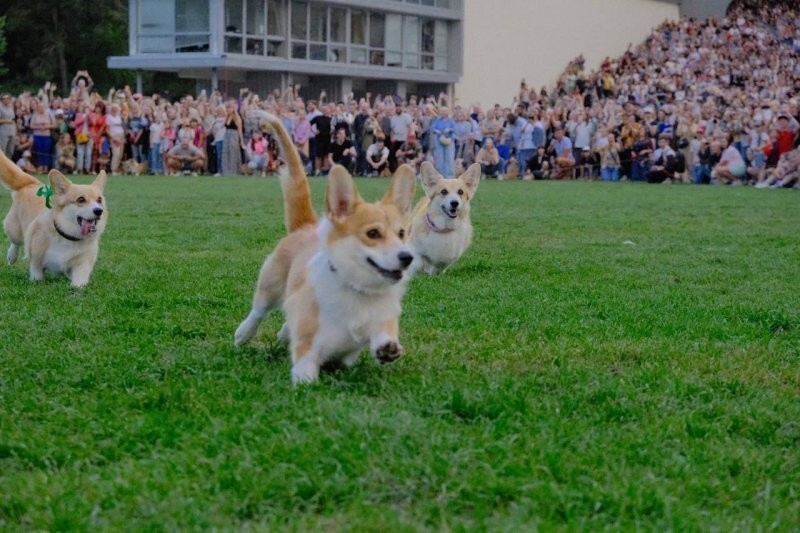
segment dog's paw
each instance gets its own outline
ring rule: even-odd
[[[253,325],[248,323],[247,319],[238,327],[235,333],[234,338],[234,345],[238,347],[248,342],[256,333],[258,329],[258,324]]]
[[[381,364],[385,364],[393,362],[404,355],[404,349],[398,342],[391,341],[377,348],[375,352],[375,357]]]
[[[294,385],[310,384],[315,382],[319,379],[320,366],[310,357],[304,357],[301,360],[294,364],[291,371],[292,375],[292,381]]]
[[[12,243],[9,247],[7,254],[7,261],[9,265],[13,265],[17,261],[18,257],[18,246]]]

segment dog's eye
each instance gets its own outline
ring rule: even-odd
[[[448,193],[449,192],[445,189],[442,189],[440,193],[442,196],[446,196]]]
[[[85,197],[81,196],[77,198],[76,201],[78,204],[82,204],[85,203],[86,200]]]
[[[404,229],[400,229],[398,233],[398,235],[400,239],[404,239],[406,234]]]
[[[465,193],[464,192],[462,189],[459,189],[457,192],[458,195],[461,196]]]
[[[97,203],[102,204],[103,200],[103,198],[102,197],[98,197],[97,202]]]
[[[373,239],[379,239],[381,238],[381,234],[379,230],[377,229],[372,229],[366,232],[366,234],[368,238]]]

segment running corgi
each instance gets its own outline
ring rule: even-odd
[[[414,170],[406,164],[397,169],[389,190],[380,202],[370,204],[362,200],[350,175],[341,165],[334,165],[329,174],[325,217],[319,224],[312,207],[308,182],[300,157],[281,121],[270,114],[266,120],[277,141],[281,155],[287,164],[279,170],[284,199],[285,219],[288,233],[267,258],[260,272],[250,313],[235,332],[235,345],[242,345],[254,336],[267,312],[282,305],[287,319],[279,334],[280,339],[289,341],[293,364],[291,373],[294,384],[316,382],[323,364],[338,363],[348,367],[355,364],[362,348],[369,345],[372,356],[380,363],[390,363],[404,354],[398,339],[402,297],[411,274],[409,269],[414,257],[407,242],[409,215],[416,186]]]
[[[51,190],[36,178],[24,172],[0,151],[0,181],[11,190],[12,205],[4,221],[4,229],[11,242],[7,255],[8,264],[16,263],[20,246],[24,246],[29,262],[30,280],[43,281],[45,270],[55,274],[64,274],[70,279],[73,287],[80,288],[89,282],[99,252],[99,240],[106,226],[108,216],[103,194],[107,176],[102,170],[91,185],[74,184],[58,171],[52,169],[49,175]]]
[[[419,269],[428,274],[436,274],[444,271],[461,257],[469,246],[472,238],[472,227],[470,219],[470,203],[475,194],[480,182],[481,166],[475,162],[457,179],[446,179],[439,174],[430,162],[425,162],[421,165],[420,176],[426,194],[416,206],[411,227],[411,243],[418,257],[413,269]]]

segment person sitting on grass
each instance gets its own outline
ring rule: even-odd
[[[56,166],[58,170],[65,174],[69,174],[74,173],[76,165],[75,150],[75,146],[69,133],[63,133],[60,137],[58,142],[56,145]]]
[[[252,174],[260,172],[262,176],[266,176],[266,171],[269,159],[268,154],[268,141],[263,137],[262,132],[258,129],[253,129],[250,139],[247,144],[247,154],[248,158],[247,167]]]
[[[783,188],[793,186],[798,189],[798,178],[800,178],[800,147],[782,155],[775,167],[767,171],[764,180],[759,182],[755,188]]]
[[[334,164],[338,164],[344,166],[352,175],[355,171],[355,167],[357,154],[352,142],[347,137],[347,130],[344,128],[337,128],[335,141],[330,145],[329,160],[327,166],[330,167]]]
[[[388,169],[388,164],[389,150],[384,145],[384,137],[378,137],[375,142],[368,149],[366,155],[368,165],[369,165],[371,176],[387,175]]]
[[[32,160],[32,154],[30,150],[25,150],[22,154],[21,158],[16,162],[17,166],[26,172],[32,174],[37,172],[37,169]]]
[[[676,157],[675,151],[670,147],[668,135],[662,134],[658,140],[658,148],[650,154],[651,165],[648,174],[648,183],[671,183],[673,173],[670,168],[669,160]]]
[[[482,172],[486,177],[497,177],[499,172],[500,156],[492,138],[488,137],[484,140],[484,145],[478,153],[476,160],[481,166]]]
[[[550,144],[549,153],[552,157],[554,162],[553,166],[552,177],[556,179],[572,179],[575,162],[570,138],[566,136],[563,127],[560,127],[555,130],[554,137]]]
[[[728,135],[727,142],[727,147],[723,152],[719,161],[712,171],[712,176],[718,184],[736,184],[741,185],[742,181],[746,174],[746,165],[741,153],[735,146],[735,137],[732,135]]]
[[[415,135],[412,132],[396,153],[396,157],[398,164],[408,164],[417,170],[422,160],[422,148]]]
[[[192,139],[185,137],[180,140],[180,143],[169,150],[166,155],[166,162],[167,170],[170,175],[176,175],[180,173],[196,175],[203,169],[205,161],[205,156],[202,150],[192,144]]]
[[[527,171],[523,179],[527,180],[534,179],[536,180],[549,179],[550,175],[550,164],[544,146],[539,146],[536,150],[536,154],[527,161]]]

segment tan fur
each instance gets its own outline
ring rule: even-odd
[[[146,175],[148,171],[148,166],[147,162],[138,163],[133,159],[129,159],[124,161],[122,165],[124,170],[126,174],[138,176],[142,175]]]
[[[430,162],[423,162],[420,171],[420,177],[426,194],[415,206],[411,227],[411,243],[416,255],[415,268],[430,274],[443,272],[463,255],[471,243],[472,235],[472,228],[470,216],[471,202],[479,186],[481,171],[480,165],[476,163],[472,165],[456,179],[446,179],[438,173]]]
[[[91,185],[76,185],[56,170],[50,171],[49,178],[55,194],[51,199],[52,209],[47,209],[44,198],[36,195],[43,183],[23,172],[0,151],[0,181],[12,191],[12,205],[4,221],[4,229],[11,242],[7,255],[8,264],[16,263],[20,246],[24,246],[29,260],[30,279],[37,281],[43,280],[45,270],[69,277],[74,287],[83,287],[88,283],[98,254],[100,237],[107,222],[108,214],[103,195],[106,178],[105,172],[101,172]],[[58,233],[56,224],[61,231],[77,240],[68,240]],[[86,223],[87,233],[82,232],[81,219],[94,222]]]
[[[508,163],[504,177],[504,179],[508,180],[515,179],[519,179],[520,175],[520,168],[518,162],[514,157]]]
[[[462,175],[465,171],[463,160],[462,158],[456,158],[454,162],[454,175],[458,176]]]
[[[343,167],[335,164],[329,173],[326,201],[326,218],[319,225],[313,210],[308,182],[298,153],[280,120],[270,115],[267,122],[278,143],[280,153],[287,165],[280,170],[288,235],[280,241],[261,269],[250,313],[235,332],[235,344],[242,345],[253,337],[267,312],[282,305],[287,320],[278,337],[291,343],[293,382],[300,383],[316,381],[322,364],[335,363],[351,366],[364,346],[369,346],[372,354],[380,363],[391,362],[402,355],[403,350],[398,341],[400,306],[412,256],[406,245],[408,217],[415,189],[414,170],[403,164],[396,173],[389,191],[380,202],[369,204],[361,198],[351,177]]]

